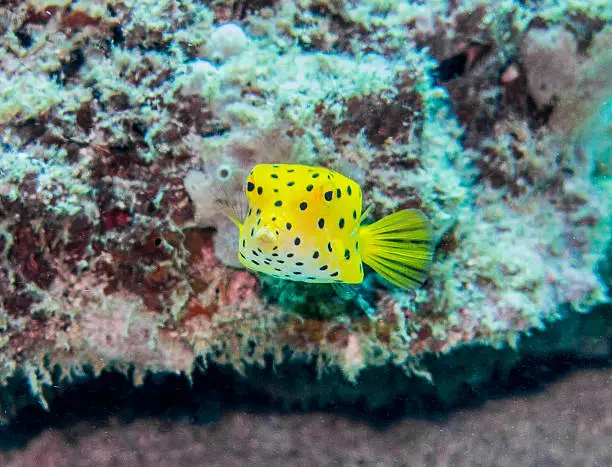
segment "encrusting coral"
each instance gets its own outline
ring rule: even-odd
[[[0,382],[6,386],[20,375],[28,379],[32,396],[44,403],[53,385],[66,384],[84,369],[96,373],[112,368],[131,373],[138,383],[150,372],[191,373],[208,362],[226,365],[247,376],[255,368],[303,359],[315,362],[316,376],[336,372],[353,383],[384,367],[438,382],[432,355],[459,352],[467,345],[481,348],[519,348],[522,337],[565,317],[570,309],[585,312],[606,301],[606,285],[597,274],[610,241],[610,75],[597,73],[609,64],[610,2],[594,1],[494,2],[322,2],[314,0],[280,2],[170,1],[25,0],[0,3]],[[215,205],[218,197],[240,205],[249,168],[267,162],[319,165],[336,170],[359,183],[376,219],[400,209],[421,209],[431,220],[437,249],[430,277],[422,289],[400,292],[370,272],[350,297],[340,296],[326,286],[291,283],[239,269],[236,230]],[[21,403],[3,394],[0,404],[5,422]],[[271,384],[266,390],[281,397],[292,397]],[[572,107],[580,119],[567,114]]]

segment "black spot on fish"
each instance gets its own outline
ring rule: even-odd
[[[250,232],[250,236],[253,237],[254,233],[254,227],[253,227]]]
[[[332,247],[331,242],[328,242],[327,247],[329,252],[332,252]]]
[[[257,209],[256,214],[259,215],[261,214],[261,209]]]
[[[289,258],[293,257],[295,255],[292,253],[288,253],[287,256]]]
[[[359,243],[360,242],[356,241],[355,246],[355,250],[358,251],[359,249]]]
[[[316,278],[312,276],[308,276],[307,279],[310,280],[315,280]]]
[[[301,204],[300,202],[300,209],[303,211],[307,209],[307,204],[306,202],[302,202]]]
[[[296,264],[295,262],[296,266],[302,266],[305,264],[302,262],[296,262]]]
[[[352,218],[356,220],[357,216],[356,210],[353,210],[352,216],[354,217]]]
[[[314,173],[312,176],[312,178],[318,178],[320,174],[318,173]]]
[[[350,258],[350,253],[349,249],[345,249],[344,256],[346,260],[349,260]]]
[[[287,230],[291,230],[292,226],[292,224],[288,222],[287,221],[286,226]]]
[[[347,190],[347,195],[350,196],[352,195],[352,191],[350,186],[347,186],[346,192]]]
[[[345,224],[345,222],[344,218],[340,218],[339,221],[338,225],[340,229],[343,229]]]
[[[272,175],[271,173],[271,178],[276,179],[278,179],[278,175],[273,173]]]
[[[326,193],[325,191],[324,197],[326,201],[330,201],[332,200],[333,192],[331,191],[327,191]]]
[[[275,164],[271,166],[274,168],[279,168],[279,165]]]
[[[259,226],[261,223],[261,219],[260,217],[257,221],[256,225]]]
[[[247,259],[243,253],[241,252],[240,251],[240,256],[244,259],[246,260]]]
[[[254,250],[252,250],[252,254],[255,256],[259,256],[258,252]]]
[[[340,198],[342,193],[339,187],[336,191],[336,194],[337,198]]]
[[[244,238],[242,241],[242,247],[245,248],[246,246],[246,241]]]
[[[330,277],[334,277],[338,276],[339,272],[337,271],[335,272],[330,274]]]
[[[284,264],[284,260],[277,260],[277,263],[282,264]]]
[[[310,184],[306,186],[306,190],[309,192],[313,190],[313,186],[314,185]]]
[[[257,193],[260,195],[262,195],[263,191],[263,189],[261,186],[257,188]]]
[[[273,258],[274,257],[278,257],[278,253],[272,253]]]
[[[282,206],[282,202],[281,200],[277,200],[274,204],[277,208],[278,207]]]
[[[295,185],[295,182],[293,181],[291,181],[287,183],[287,186],[290,187]]]
[[[303,273],[299,271],[294,271],[293,274],[296,275],[300,275]]]
[[[312,257],[315,259],[317,259],[319,257],[319,253],[320,252],[316,251],[314,252]]]
[[[297,236],[294,240],[294,244],[297,246],[300,245],[301,241],[302,240],[298,237]]]
[[[328,269],[328,266],[326,265],[324,265],[320,267],[319,270],[324,271]]]
[[[279,190],[275,188],[275,189],[272,190],[276,193],[280,192],[279,191]]]
[[[276,217],[272,217],[271,221],[272,219],[272,222],[274,222],[276,221]]]
[[[258,252],[263,254],[263,250],[262,252],[261,248],[258,247],[257,250]]]
[[[283,271],[279,268],[274,268],[275,271],[279,272]]]
[[[255,260],[251,260],[252,263],[256,265],[260,265],[260,263]]]
[[[318,226],[321,230],[322,229],[324,228],[324,219],[322,218],[321,217],[318,221]]]
[[[276,251],[278,248],[278,246],[274,246],[273,251]]]
[[[288,169],[287,171],[288,173],[292,173],[296,170],[292,169]]]
[[[265,261],[264,259],[264,264],[266,265],[270,265],[271,263],[270,261],[266,259]]]
[[[255,185],[251,182],[248,182],[247,185],[247,191],[251,192],[252,191],[255,189]]]

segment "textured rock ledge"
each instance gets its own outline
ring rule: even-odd
[[[286,361],[274,364],[270,355],[265,366],[247,364],[239,374],[232,365],[222,365],[209,361],[207,371],[197,370],[187,377],[161,372],[149,375],[135,388],[132,383],[133,371],[123,375],[113,370],[106,371],[97,377],[89,367],[68,384],[60,379],[57,371],[42,391],[51,413],[45,413],[29,390],[27,374],[19,373],[10,378],[1,394],[4,414],[19,423],[10,432],[24,435],[56,422],[56,416],[74,418],[107,417],[109,412],[117,414],[123,418],[158,413],[202,423],[214,422],[224,408],[249,407],[253,409],[298,410],[346,410],[377,422],[410,414],[430,414],[484,401],[488,398],[502,395],[509,391],[538,388],[559,373],[576,366],[612,366],[612,312],[606,305],[586,314],[571,314],[545,331],[537,331],[530,337],[525,337],[517,349],[496,349],[483,345],[466,346],[439,357],[431,355],[421,361],[421,369],[431,377],[429,381],[417,375],[409,375],[398,366],[391,364],[364,369],[354,381],[349,381],[340,367],[330,368],[321,375],[317,358],[290,358],[288,348]]]

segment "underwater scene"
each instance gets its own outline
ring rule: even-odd
[[[608,0],[347,0],[0,0],[0,466],[213,465],[358,466],[612,466],[612,2]]]

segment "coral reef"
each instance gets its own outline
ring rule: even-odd
[[[0,342],[0,418],[6,422],[26,400],[7,389],[13,380],[26,378],[32,397],[44,404],[52,386],[68,384],[84,372],[96,375],[110,367],[131,374],[137,384],[150,372],[191,373],[209,364],[227,365],[241,374],[295,360],[315,362],[315,375],[338,373],[349,383],[371,378],[373,369],[392,369],[434,386],[436,355],[459,353],[465,348],[516,349],[527,335],[575,312],[586,312],[609,300],[610,178],[612,84],[605,70],[609,65],[612,9],[608,1],[478,2],[327,2],[308,0],[282,2],[182,1],[17,0],[0,3]],[[257,276],[236,266],[236,231],[219,211],[218,199],[240,207],[243,177],[254,164],[271,161],[319,164],[339,171],[360,183],[376,218],[402,208],[421,208],[432,221],[438,247],[430,279],[422,289],[408,293],[397,291],[371,273],[351,297],[341,297],[330,289]],[[271,383],[267,391],[285,393]]]

